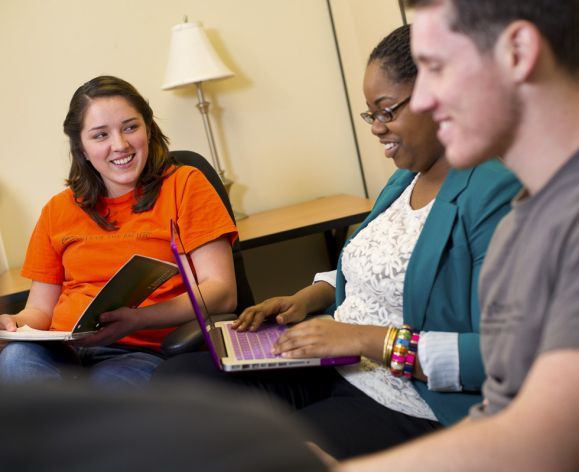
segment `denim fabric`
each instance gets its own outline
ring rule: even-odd
[[[14,342],[8,344],[0,353],[0,383],[10,384],[21,383],[39,383],[49,381],[59,381],[70,378],[84,379],[95,387],[111,389],[142,388],[147,384],[153,372],[162,361],[160,356],[150,353],[131,350],[120,347],[103,347],[75,348],[65,344],[56,342],[37,343],[29,342]]]

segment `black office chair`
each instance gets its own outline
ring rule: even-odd
[[[164,355],[171,356],[182,353],[197,350],[203,345],[203,339],[197,320],[182,325],[169,334],[163,342],[161,348]],[[234,215],[228,195],[218,174],[205,158],[196,152],[180,150],[182,151],[171,151],[170,155],[176,163],[195,167],[201,171],[213,186],[222,200],[233,221],[235,221]],[[239,240],[236,240],[232,248],[237,290],[237,313],[241,313],[246,308],[254,304],[254,298],[246,274]],[[236,319],[235,314],[213,315],[213,320]]]

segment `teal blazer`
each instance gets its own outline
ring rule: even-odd
[[[480,391],[485,375],[479,344],[479,323],[480,313],[477,287],[480,271],[490,239],[499,221],[510,209],[510,202],[521,187],[517,179],[499,162],[494,160],[468,170],[451,170],[438,193],[408,263],[403,292],[403,320],[418,331],[458,332],[459,357],[461,392],[436,392],[428,390],[425,383],[414,380],[414,387],[430,406],[442,424],[448,425],[464,417],[471,405],[481,400]],[[397,170],[379,196],[371,212],[352,236],[350,240],[371,221],[387,209],[413,180],[415,174],[405,170]],[[336,286],[336,307],[344,301],[346,283],[339,259]]]

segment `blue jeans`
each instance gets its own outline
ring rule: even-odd
[[[163,360],[160,356],[151,353],[127,349],[113,346],[103,347],[87,347],[75,348],[63,343],[55,342],[40,343],[36,342],[11,342],[0,353],[0,383],[37,383],[51,381],[58,381],[68,378],[86,379],[90,384],[100,388],[114,389],[141,388],[148,384],[153,372]]]

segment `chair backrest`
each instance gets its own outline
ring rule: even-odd
[[[226,190],[218,174],[208,161],[202,156],[196,152],[185,150],[171,151],[170,155],[177,164],[182,164],[192,166],[200,170],[213,186],[223,202],[233,221],[235,222],[233,210]],[[240,313],[249,306],[255,305],[254,298],[246,274],[239,240],[236,240],[232,247],[237,289],[237,306],[236,313]]]

